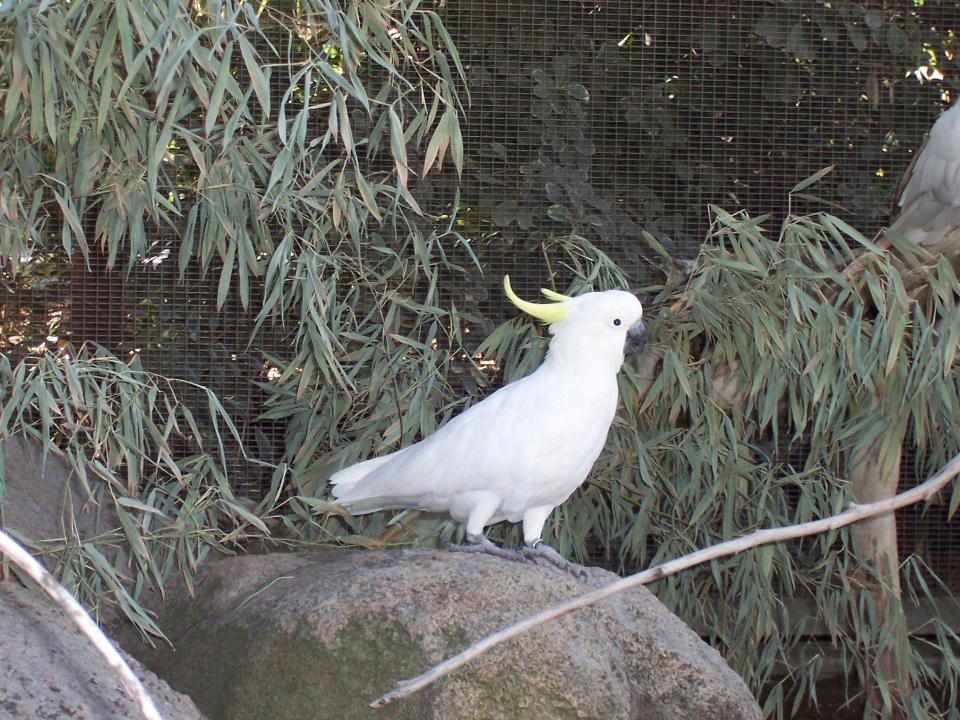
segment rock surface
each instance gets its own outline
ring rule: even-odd
[[[18,436],[14,436],[0,442],[5,468],[2,527],[14,529],[31,540],[49,540],[71,536],[84,540],[105,531],[119,527],[119,520],[113,510],[105,510],[90,500],[88,494],[65,460],[53,451],[44,456],[40,443]]]
[[[0,717],[15,720],[128,720],[141,717],[136,704],[102,658],[61,610],[42,596],[12,582],[0,582],[0,686]],[[142,669],[136,661],[128,658],[128,662],[143,682],[165,720],[202,720],[203,716],[189,698],[177,693],[151,673]]]
[[[401,679],[412,677],[481,638],[543,608],[614,580],[616,576],[594,568],[586,585],[554,568],[462,553],[402,550],[383,552],[335,551],[228,558],[207,565],[194,600],[182,594],[161,608],[159,622],[177,649],[132,650],[175,688],[190,695],[212,720],[302,718],[347,720],[363,718],[561,720],[568,718],[607,720],[750,720],[762,714],[744,683],[717,654],[643,588],[569,615],[495,648],[431,687],[378,711],[367,706]]]

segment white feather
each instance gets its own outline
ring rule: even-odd
[[[456,417],[421,442],[385,456],[366,461],[337,472],[331,479],[334,501],[356,514],[388,509],[413,508],[447,512],[457,521],[466,522],[468,534],[481,534],[484,526],[501,521],[524,521],[524,537],[529,543],[539,538],[545,518],[584,481],[603,446],[617,406],[617,373],[622,364],[626,331],[639,322],[643,311],[637,298],[620,290],[586,294],[563,302],[567,316],[550,327],[553,336],[546,359],[534,373],[504,387]]]
[[[956,103],[940,115],[932,127],[928,137],[905,174],[898,202],[901,211],[890,228],[913,242],[934,249],[944,240],[954,243],[953,233],[960,228],[960,103]]]

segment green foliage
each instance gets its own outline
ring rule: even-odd
[[[107,564],[90,561],[94,546],[46,545],[66,579],[92,605],[105,588],[140,627],[156,632],[135,600],[146,584],[160,585],[172,570],[190,577],[197,561],[212,547],[230,547],[249,537],[268,535],[266,522],[289,478],[306,483],[304,468],[327,448],[315,442],[345,417],[362,415],[384,398],[384,381],[397,388],[431,368],[416,417],[432,428],[437,419],[431,385],[445,383],[437,359],[459,345],[459,315],[436,306],[427,285],[437,261],[459,274],[463,269],[444,255],[455,250],[469,262],[469,247],[451,228],[423,235],[418,224],[429,223],[409,189],[410,166],[463,165],[459,91],[463,69],[443,22],[428,8],[366,2],[138,3],[83,0],[69,3],[19,2],[0,19],[0,216],[4,283],[10,291],[58,285],[51,269],[61,252],[74,262],[73,290],[102,283],[122,294],[124,277],[141,277],[144,265],[178,264],[180,280],[212,279],[217,309],[235,298],[258,311],[253,337],[262,326],[288,324],[291,349],[260,373],[265,391],[273,397],[268,412],[289,422],[289,454],[271,469],[271,488],[258,506],[234,496],[226,477],[258,459],[240,457],[257,422],[248,414],[237,425],[186,358],[205,339],[201,327],[219,321],[209,308],[167,309],[167,293],[145,292],[130,317],[138,328],[132,340],[109,348],[131,356],[127,363],[91,346],[26,357],[15,363],[5,353],[1,435],[21,433],[60,448],[96,500],[115,506],[132,551]],[[44,350],[64,325],[80,331],[91,312],[73,299],[23,319],[5,318],[4,348]],[[378,365],[384,375],[371,381],[360,375],[371,360],[370,347],[394,364]],[[202,351],[228,365],[232,359],[214,343]],[[324,430],[310,416],[330,411],[337,420]],[[125,310],[110,306],[94,311],[112,319]]]
[[[140,630],[156,635],[163,635],[135,599],[146,585],[162,589],[170,572],[180,572],[190,588],[196,567],[211,548],[267,533],[264,521],[275,504],[277,487],[257,508],[247,507],[233,495],[226,476],[221,435],[236,434],[236,428],[217,398],[206,390],[206,413],[199,417],[179,398],[188,383],[156,376],[143,370],[136,358],[126,364],[99,348],[84,346],[75,354],[70,346],[62,355],[29,356],[15,366],[0,355],[0,438],[16,433],[37,441],[46,451],[60,454],[79,480],[89,500],[117,518],[121,526],[96,538],[25,538],[36,551],[52,559],[64,584],[93,609],[114,600]],[[200,430],[200,424],[215,429],[210,437]]]
[[[138,294],[135,342],[109,347],[126,362],[92,346],[0,362],[0,435],[20,432],[61,450],[95,499],[116,507],[121,527],[98,543],[34,543],[57,561],[62,577],[91,606],[109,594],[145,632],[158,632],[137,604],[140,590],[180,571],[188,580],[203,554],[281,529],[288,539],[381,545],[397,535],[383,517],[345,518],[324,514],[325,478],[338,466],[415,441],[499,383],[531,372],[546,346],[533,324],[502,320],[492,297],[504,260],[544,268],[540,277],[568,292],[627,285],[654,267],[666,280],[650,290],[655,349],[621,378],[623,410],[588,484],[555,514],[547,530],[561,550],[582,559],[599,555],[627,571],[760,527],[789,524],[836,512],[849,500],[849,457],[876,439],[890,451],[908,429],[929,471],[957,448],[956,277],[950,263],[919,258],[903,265],[834,216],[793,214],[773,241],[760,219],[705,210],[710,198],[729,196],[738,207],[790,196],[792,208],[814,199],[800,179],[833,162],[840,166],[820,185],[866,223],[879,219],[885,181],[844,169],[855,162],[873,169],[880,155],[919,138],[859,141],[877,130],[883,92],[922,103],[938,93],[901,82],[920,59],[946,63],[952,38],[934,33],[933,3],[873,10],[855,3],[784,2],[710,14],[676,4],[620,43],[600,22],[599,46],[574,22],[550,31],[523,21],[537,4],[510,3],[502,22],[535,29],[537,47],[499,49],[487,65],[491,42],[471,29],[491,4],[458,3],[445,21],[462,29],[460,51],[428,3],[320,0],[256,3],[116,3],[104,0],[49,1],[14,3],[0,20],[0,245],[6,290],[56,286],[56,256],[72,257],[76,277],[121,286],[150,262],[177,264],[164,283],[204,278],[212,285],[210,307],[181,312],[165,306],[171,289]],[[692,624],[703,628],[774,712],[786,713],[822,671],[822,656],[795,667],[791,653],[816,622],[856,676],[876,681],[875,654],[891,642],[862,589],[868,578],[842,533],[745,554],[660,583],[659,595]],[[208,341],[195,329],[238,303],[253,314],[251,341],[279,327],[287,336],[256,368],[265,406],[239,409],[208,390],[184,350]],[[266,498],[255,506],[235,496],[227,480],[260,423],[284,427]],[[944,623],[933,620],[939,668],[924,663],[915,644],[899,649],[907,673],[945,690],[955,705],[957,639]],[[81,321],[82,307],[36,308],[26,347]],[[460,126],[469,94],[498,99],[471,121],[487,142],[466,146]],[[670,259],[679,243],[701,240],[704,217],[711,224],[708,243],[692,268]],[[929,594],[929,574],[913,560],[902,569],[908,593]],[[746,66],[765,68],[761,89],[721,97],[719,88],[752,81]],[[927,686],[919,686],[909,706],[915,718],[936,710]],[[867,85],[856,88],[827,70],[840,62],[855,65]],[[811,152],[787,158],[784,138],[802,129]],[[605,187],[601,170],[637,164],[648,173],[631,173]],[[706,120],[726,117],[742,137],[715,136]],[[798,617],[792,597],[812,598],[817,618]],[[233,353],[209,342],[208,359],[227,366]],[[20,320],[4,317],[3,348],[8,352]],[[626,118],[627,137],[606,132],[614,112]],[[615,67],[644,60],[641,83]],[[802,448],[804,465],[789,465],[782,451]],[[505,152],[509,138],[523,138],[519,161]],[[837,270],[859,253],[860,270],[848,277]],[[108,560],[97,547],[130,544]],[[500,527],[498,540],[516,541],[516,528]]]
[[[237,3],[229,13],[216,3],[203,11],[186,2],[118,4],[103,0],[56,5],[22,2],[4,19],[2,51],[4,82],[4,151],[0,182],[7,197],[4,255],[14,265],[45,244],[42,232],[59,217],[62,246],[88,260],[93,239],[105,245],[111,267],[122,258],[130,268],[148,249],[147,222],[172,228],[180,240],[176,249],[182,273],[192,261],[219,273],[218,304],[232,291],[249,303],[251,279],[264,274],[264,258],[274,257],[282,237],[312,250],[320,238],[340,230],[358,245],[370,214],[379,221],[388,209],[399,221],[409,209],[420,210],[406,188],[405,144],[420,145],[429,133],[462,162],[456,119],[458,99],[450,67],[460,65],[442,24],[432,12],[411,10],[395,18],[376,3],[297,2],[268,4],[259,18],[253,4]],[[392,150],[398,173],[379,168],[371,161]],[[269,43],[263,29],[286,27],[285,43]],[[351,113],[362,109],[365,133],[355,137]],[[88,237],[82,219],[88,211],[95,211],[95,237]],[[363,84],[358,73],[373,66],[380,74]],[[284,87],[279,103],[272,102],[271,88]],[[271,311],[278,299],[269,295],[265,306]],[[383,145],[389,118],[389,148]]]
[[[555,522],[552,532],[582,555],[592,540],[626,569],[645,566],[763,527],[786,526],[839,512],[851,499],[848,478],[857,450],[878,442],[885,454],[897,454],[907,429],[929,474],[960,448],[957,399],[960,394],[955,309],[960,296],[960,282],[946,258],[921,258],[907,245],[886,253],[834,216],[790,216],[776,241],[767,238],[762,220],[713,209],[713,231],[691,271],[679,268],[658,288],[649,313],[659,366],[655,377],[630,366],[620,386],[625,407],[588,485]],[[846,532],[761,549],[662,581],[655,589],[658,596],[694,626],[705,628],[724,655],[758,692],[767,687],[766,708],[783,712],[796,694],[809,691],[823,667],[821,655],[800,666],[794,662],[800,641],[813,627],[823,628],[851,674],[869,686],[881,680],[877,656],[895,642],[897,625],[904,622],[904,608],[893,602],[887,624],[878,625],[870,569],[855,557]],[[957,638],[939,633],[941,661],[931,665],[920,655],[926,639],[896,648],[905,676],[926,681],[906,699],[913,717],[947,717],[955,703]],[[950,593],[914,558],[901,569],[907,594],[927,600]],[[802,446],[802,466],[790,464],[786,451]],[[782,684],[770,685],[784,668],[790,668]]]

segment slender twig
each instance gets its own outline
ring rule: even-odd
[[[371,707],[380,708],[409,695],[432,683],[497,645],[542,624],[626,590],[650,583],[702,563],[763,545],[817,534],[833,530],[928,499],[942,488],[960,472],[960,453],[954,457],[933,476],[920,485],[894,496],[865,504],[852,504],[845,512],[822,519],[785,527],[759,530],[747,535],[708,547],[619,580],[566,602],[556,605],[478,641],[454,656],[411,679],[399,682],[394,689],[371,703]]]
[[[26,550],[4,532],[0,530],[0,553],[5,555],[45,591],[66,613],[103,657],[110,668],[119,678],[129,693],[137,703],[145,720],[162,720],[162,716],[139,680],[110,641],[93,621],[83,608],[55,578]]]

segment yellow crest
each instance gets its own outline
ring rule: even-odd
[[[567,310],[561,303],[570,298],[546,289],[542,290],[543,294],[557,304],[547,304],[535,303],[523,300],[514,293],[510,284],[509,275],[505,275],[503,283],[505,292],[510,301],[521,310],[534,317],[550,324],[562,321],[566,314]]]

